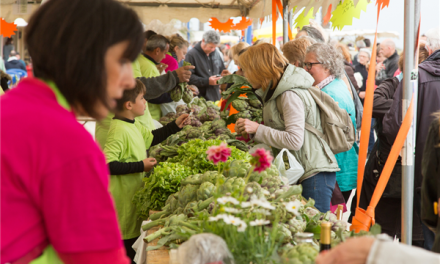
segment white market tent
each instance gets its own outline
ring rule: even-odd
[[[256,19],[265,17],[272,14],[272,0],[117,0],[136,11],[143,23],[147,24],[154,19],[158,19],[163,23],[167,23],[173,19],[177,19],[183,22],[187,22],[192,18],[197,18],[202,22],[206,22],[212,17],[216,17],[219,21],[224,22],[231,17],[235,17],[244,16]],[[27,21],[32,13],[40,6],[41,0],[29,1],[26,7],[22,5],[18,6],[15,0],[0,0],[0,16],[8,22],[11,22],[20,17]],[[312,12],[316,13],[321,6],[326,11],[331,3],[333,11],[339,2],[345,0],[288,0],[284,3],[291,9],[296,6],[296,12],[301,11],[305,7],[307,13],[310,8],[314,8]],[[354,0],[355,5],[360,0]]]
[[[359,30],[335,31],[327,30],[327,33],[332,37],[337,37],[358,36],[374,36],[375,34],[375,30]],[[399,38],[399,33],[395,31],[377,31],[377,37],[380,38]]]

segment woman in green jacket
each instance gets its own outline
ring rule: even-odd
[[[273,45],[265,43],[250,48],[240,56],[240,64],[245,76],[254,88],[262,88],[258,91],[263,99],[263,117],[264,125],[245,119],[239,119],[236,123],[236,132],[249,134],[257,141],[271,146],[275,156],[281,149],[286,148],[293,154],[304,169],[305,173],[299,180],[303,187],[303,197],[308,198],[313,198],[318,209],[323,212],[329,211],[331,197],[336,181],[336,172],[339,168],[335,157],[327,144],[322,142],[313,134],[305,129],[305,121],[322,132],[319,109],[308,91],[314,82],[313,77],[303,69],[290,64]]]

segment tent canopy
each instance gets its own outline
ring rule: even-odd
[[[192,18],[197,18],[202,22],[207,22],[211,17],[215,17],[222,22],[224,22],[231,17],[245,16],[256,19],[271,15],[272,0],[117,0],[136,11],[143,23],[147,24],[152,20],[157,19],[166,24],[173,19],[177,19],[183,22],[187,22]],[[7,22],[11,22],[20,17],[28,21],[31,13],[37,9],[40,4],[28,4],[28,11],[24,14],[19,14],[17,6],[12,3],[16,0],[0,0],[0,14]],[[327,11],[328,7],[331,3],[333,11],[339,2],[344,0],[288,0],[289,8],[297,7],[294,12],[299,12],[302,8],[306,7],[306,12],[313,7],[316,14],[320,7]],[[353,0],[355,4],[360,0]]]

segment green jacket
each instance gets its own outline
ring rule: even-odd
[[[277,107],[277,98],[283,93],[287,91],[294,91],[301,99],[305,108],[305,121],[322,132],[320,113],[318,108],[314,100],[308,90],[312,85],[314,81],[313,77],[303,69],[290,64],[286,69],[279,83],[270,99],[266,101],[266,96],[269,90],[267,88],[262,97],[263,99],[263,119],[265,125],[281,131],[285,131],[285,124]],[[300,179],[299,182],[311,177],[320,172],[335,172],[340,170],[338,164],[334,155],[325,141],[317,138],[316,136],[307,130],[304,130],[304,141],[303,145],[299,151],[290,150],[304,169],[305,173]],[[273,148],[274,156],[278,154],[280,150]]]

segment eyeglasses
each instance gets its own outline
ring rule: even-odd
[[[312,66],[315,64],[323,64],[319,62],[312,63],[310,62],[304,62],[304,65],[307,70],[311,70]]]

